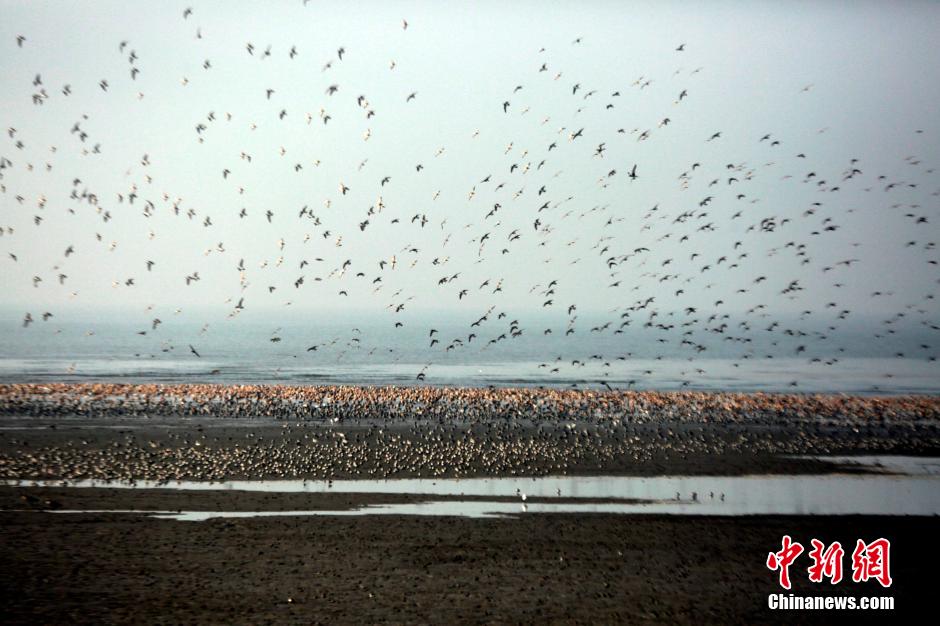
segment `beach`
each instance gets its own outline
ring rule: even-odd
[[[705,486],[724,477],[866,475],[873,468],[846,466],[826,457],[868,455],[936,456],[940,445],[940,400],[931,396],[858,397],[837,395],[614,392],[522,389],[49,384],[0,386],[0,509],[4,588],[10,591],[4,623],[170,621],[175,623],[498,622],[670,622],[787,621],[791,613],[766,609],[767,595],[782,591],[764,562],[786,533],[808,544],[813,536],[851,546],[857,538],[892,540],[894,587],[884,591],[875,582],[817,586],[796,575],[794,594],[893,595],[897,614],[925,605],[930,564],[937,554],[932,517],[889,515],[681,515],[536,512],[540,503],[626,502],[559,491],[550,498],[510,491],[500,496],[374,492],[358,493],[343,481],[517,479],[535,495],[538,478],[702,476]],[[456,514],[368,514],[377,508],[476,501],[516,512],[476,519]],[[724,502],[726,493],[675,493],[683,508]],[[210,519],[188,522],[162,516],[181,511],[204,512]],[[240,481],[283,481],[248,492]],[[302,485],[294,492],[279,492],[277,485]],[[203,486],[195,491],[176,481],[194,481]]]
[[[499,520],[414,517],[357,517],[219,519],[187,523],[115,514],[64,515],[2,512],[0,554],[6,600],[0,612],[5,623],[198,623],[263,624],[384,622],[483,623],[530,622],[605,623],[785,623],[830,623],[840,615],[827,611],[769,611],[767,595],[784,592],[764,563],[768,552],[779,548],[781,535],[790,534],[808,544],[811,536],[852,546],[857,537],[888,537],[892,542],[894,587],[885,590],[877,582],[815,585],[793,568],[794,595],[895,596],[895,611],[843,612],[843,618],[863,621],[921,615],[930,606],[931,564],[938,558],[933,518],[873,517],[783,517],[703,518],[545,515]]]

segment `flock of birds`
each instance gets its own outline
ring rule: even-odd
[[[37,289],[54,289],[63,308],[82,296],[70,286],[86,255],[99,258],[126,246],[114,233],[138,231],[144,245],[130,244],[136,264],[119,267],[127,275],[104,278],[114,290],[134,290],[184,257],[193,269],[168,279],[179,287],[139,312],[140,357],[179,351],[194,359],[208,355],[195,339],[179,342],[162,331],[163,317],[188,314],[189,303],[224,306],[233,324],[249,308],[343,301],[352,294],[373,303],[377,323],[395,332],[415,322],[406,316],[411,310],[443,303],[468,318],[465,329],[445,335],[434,322],[421,329],[427,362],[415,379],[433,381],[432,366],[452,353],[476,351],[497,357],[501,348],[527,335],[607,338],[605,354],[545,355],[539,368],[546,378],[573,373],[589,362],[605,368],[635,356],[623,334],[639,329],[661,355],[680,353],[691,362],[684,384],[693,384],[716,345],[735,353],[737,364],[765,357],[757,346],[783,346],[790,356],[835,367],[846,347],[837,340],[840,324],[856,315],[839,294],[869,291],[872,301],[896,303],[893,313],[883,317],[870,340],[890,346],[898,327],[916,325],[926,337],[940,329],[933,279],[916,297],[895,298],[893,276],[873,273],[877,258],[863,263],[870,241],[844,241],[844,232],[864,238],[856,223],[867,210],[920,234],[893,246],[918,274],[938,278],[936,169],[913,154],[898,165],[898,173],[873,172],[860,157],[834,164],[770,131],[753,137],[750,154],[722,153],[727,130],[691,135],[696,86],[705,68],[683,69],[695,49],[678,42],[663,49],[678,68],[671,77],[642,75],[608,85],[594,84],[540,48],[537,62],[519,70],[518,81],[489,106],[519,133],[499,138],[500,151],[484,155],[489,165],[479,171],[451,155],[487,149],[486,129],[469,129],[462,146],[443,145],[409,163],[405,146],[395,163],[370,160],[383,133],[382,118],[420,105],[424,91],[402,84],[389,94],[358,91],[372,76],[350,76],[343,66],[362,51],[338,44],[329,59],[311,59],[300,42],[245,42],[241,50],[219,50],[224,62],[270,83],[261,93],[243,93],[244,100],[264,103],[264,118],[246,119],[237,100],[199,115],[190,132],[193,169],[213,177],[229,195],[216,206],[202,208],[188,200],[184,181],[164,180],[152,165],[164,158],[160,146],[139,145],[137,162],[108,163],[109,144],[88,112],[77,111],[54,146],[33,146],[36,129],[9,126],[0,147],[0,221],[0,242],[4,255],[4,282],[29,281]],[[49,84],[40,66],[31,85],[5,84],[7,91],[31,100],[41,124],[63,124],[40,117],[44,107],[90,90],[107,99],[144,103],[155,51],[139,52],[128,39],[113,44],[126,61],[125,75],[102,77],[97,84]],[[644,146],[678,139],[707,147],[703,157],[669,174],[668,200],[638,210],[630,195],[662,179],[662,166]],[[198,73],[180,77],[174,97],[182,99],[222,63],[201,52],[212,47],[211,24],[200,25],[198,9],[185,9],[178,28],[198,43]],[[318,353],[386,355],[394,350],[355,328],[333,339],[318,338],[288,350],[295,359]],[[59,259],[52,267],[31,265],[32,250],[20,243],[24,228],[51,229],[48,246],[68,234]],[[279,67],[302,63],[321,94],[315,104],[291,99],[291,86],[279,82]],[[31,194],[66,152],[88,158],[90,172],[69,172],[69,186]],[[340,148],[363,155],[338,180],[326,181],[317,172]],[[146,249],[155,239],[211,242],[195,254],[179,245],[174,259],[162,259]],[[617,301],[597,324],[578,318],[597,304],[570,296],[586,289],[569,277],[577,275],[602,302]],[[620,102],[654,97],[666,102],[654,120],[635,120]],[[276,206],[275,188],[315,185],[303,206]],[[29,333],[68,315],[66,310],[25,311],[21,326]],[[199,295],[202,281],[210,275],[234,286],[224,304]],[[315,159],[286,146],[297,131],[326,146]],[[34,36],[25,32],[10,44],[19,64],[33,64]],[[263,259],[223,240],[233,234],[270,243]],[[127,172],[122,189],[102,188],[93,181],[101,168]],[[265,196],[251,169],[262,162],[280,172]],[[904,357],[936,361],[938,342],[925,342]],[[85,233],[68,225],[77,216],[93,215],[98,229]],[[793,197],[785,209],[765,209],[762,201],[775,194]],[[866,194],[868,206],[849,206],[839,199],[848,192]],[[252,136],[251,148],[231,152],[230,145],[244,132]],[[417,28],[404,21],[387,27],[406,39]],[[391,59],[380,68],[395,77],[400,63]],[[776,317],[780,302],[800,314]],[[267,340],[280,344],[283,334],[275,327]],[[409,132],[433,135],[435,129],[415,126]],[[810,98],[813,84],[791,96]],[[173,226],[160,230],[154,225],[168,218]],[[462,189],[448,182],[456,177],[466,180]],[[586,37],[562,45],[583,47]],[[325,134],[339,124],[345,135]],[[529,97],[537,89],[553,98]],[[388,77],[374,81],[387,91]],[[345,133],[356,123],[362,132]]]

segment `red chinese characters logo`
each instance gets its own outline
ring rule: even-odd
[[[890,543],[887,539],[881,538],[867,544],[859,538],[852,556],[853,568],[853,582],[863,582],[873,578],[879,582],[883,587],[889,587],[892,583],[889,558]]]
[[[791,586],[789,575],[789,567],[804,550],[803,545],[791,541],[790,535],[785,535],[782,540],[782,549],[777,553],[772,552],[768,554],[767,561],[767,567],[772,570],[780,570],[779,575],[779,582],[782,587],[789,590]]]
[[[874,579],[884,587],[890,587],[893,583],[890,573],[890,541],[883,537],[868,543],[859,538],[852,554],[852,581],[858,583]],[[807,568],[809,580],[814,583],[821,583],[827,577],[831,584],[837,584],[843,580],[843,559],[845,552],[841,544],[837,541],[828,546],[822,541],[814,538],[811,541],[812,549],[807,553],[813,563]],[[789,568],[804,551],[803,545],[793,540],[788,534],[782,537],[781,551],[769,553],[766,562],[768,569],[779,572],[779,585],[785,589],[792,589]]]
[[[821,583],[824,577],[830,578],[830,584],[838,584],[843,579],[842,560],[845,551],[837,540],[826,549],[824,543],[814,538],[810,541],[814,549],[808,552],[814,563],[808,569],[810,582]]]

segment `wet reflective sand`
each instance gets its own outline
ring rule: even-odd
[[[897,473],[852,475],[840,474],[787,476],[673,476],[651,477],[605,476],[514,478],[364,480],[323,481],[228,481],[219,483],[192,481],[161,483],[150,481],[120,482],[98,481],[4,481],[4,486],[141,489],[157,489],[187,491],[229,491],[279,493],[403,494],[429,497],[425,503],[366,504],[350,510],[140,512],[154,517],[191,521],[220,517],[244,517],[278,515],[411,515],[485,517],[541,513],[579,513],[705,515],[735,516],[742,515],[940,515],[940,459],[924,457],[893,457],[871,456],[828,460],[854,466],[876,468]],[[434,495],[448,499],[435,501]]]

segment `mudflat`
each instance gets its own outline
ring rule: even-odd
[[[394,515],[215,518],[197,522],[157,519],[139,511],[348,511],[366,504],[420,503],[428,497],[411,494],[285,493],[209,490],[79,488],[60,486],[0,486],[0,622],[5,624],[114,623],[274,624],[309,623],[716,623],[819,622],[922,615],[929,611],[937,552],[936,518],[891,516],[694,516],[527,513],[487,519]],[[648,394],[522,390],[418,390],[174,387],[100,386],[9,386],[0,390],[0,478],[7,480],[230,480],[579,475],[704,476],[846,472],[830,462],[798,457],[840,454],[904,454],[935,457],[940,447],[940,403],[933,397],[871,398],[712,394]],[[843,544],[845,578],[839,585],[809,583],[806,552],[790,569],[794,595],[893,596],[895,611],[772,611],[767,596],[784,592],[766,564],[768,553],[780,550],[784,534],[810,548],[811,539]],[[857,539],[870,540],[890,539],[892,587],[852,582],[851,554]],[[327,394],[345,402],[323,404]]]
[[[384,622],[465,623],[524,622],[636,623],[822,622],[923,615],[932,602],[933,566],[938,556],[935,519],[891,517],[687,517],[587,515],[527,515],[506,519],[407,517],[297,517],[226,519],[191,522],[151,519],[132,513],[63,514],[3,511],[0,515],[0,581],[7,597],[1,608],[4,623],[145,623],[252,624]],[[806,555],[790,568],[794,595],[895,596],[895,611],[771,611],[767,606],[768,594],[784,592],[765,563],[769,552],[778,550],[785,533],[809,547],[811,537],[852,547],[857,539],[890,539],[892,587],[884,590],[877,582],[853,583],[847,554],[846,580],[837,585],[809,583],[805,569],[809,561]]]

